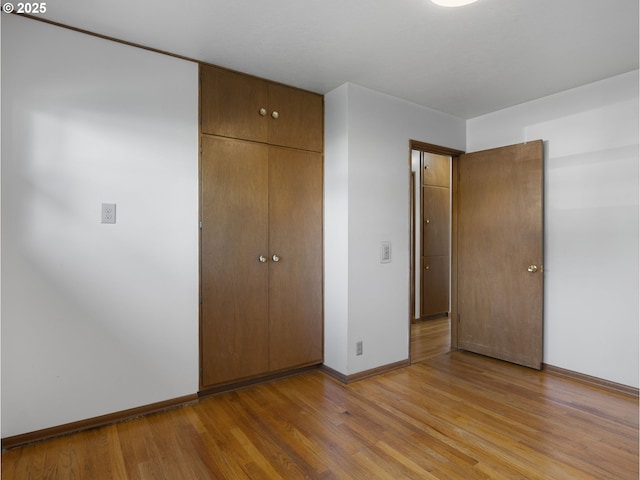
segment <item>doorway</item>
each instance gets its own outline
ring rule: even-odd
[[[418,206],[424,206],[424,199],[417,200],[418,172],[411,172],[411,310],[410,359],[412,363],[422,360],[418,355],[426,349],[431,356],[459,348],[537,369],[542,366],[543,274],[543,140],[538,140],[468,154],[414,141],[410,142],[410,165],[414,159],[414,150],[450,156],[450,260],[448,328],[449,342],[433,350],[437,342],[443,342],[443,335],[426,335],[419,329],[414,328],[418,301],[419,268],[424,268],[424,263],[418,264],[418,252],[425,253],[416,238],[421,222],[428,220],[423,213],[418,213]]]
[[[410,358],[412,364],[450,351],[452,346],[451,335],[452,240],[453,188],[452,175],[453,159],[462,152],[419,142],[412,141],[410,147],[411,185],[411,283]]]

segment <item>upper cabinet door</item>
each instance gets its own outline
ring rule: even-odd
[[[269,143],[273,145],[287,146],[294,148],[319,152],[323,151],[323,96],[280,84],[270,83],[269,88],[270,123],[269,134]]]
[[[423,157],[422,180],[423,185],[428,185],[444,187],[449,187],[450,183],[450,157],[442,155],[424,152]]]
[[[323,96],[295,88],[279,84],[248,75],[206,65],[201,65],[201,85],[200,89],[201,111],[201,133],[241,139],[311,151],[323,152]]]
[[[267,142],[270,116],[271,112],[268,103],[268,82],[259,78],[214,67],[201,65],[201,129],[202,133],[262,142]]]

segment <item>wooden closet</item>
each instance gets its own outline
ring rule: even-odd
[[[323,144],[323,96],[246,75],[207,65],[200,65],[201,165],[201,254],[200,389],[204,390],[320,363],[323,359],[322,248]]]
[[[450,232],[451,228],[450,217],[450,157],[423,152],[421,156],[422,169],[422,215],[423,223],[422,227],[421,284],[421,316],[425,317],[448,313],[449,309],[450,261]]]

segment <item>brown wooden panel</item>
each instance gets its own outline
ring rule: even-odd
[[[426,316],[441,313],[445,313],[449,311],[449,275],[450,267],[449,256],[427,256],[422,258],[422,266],[421,285],[422,289],[421,304],[421,315]]]
[[[312,151],[321,152],[323,148],[323,96],[280,84],[270,83],[269,88],[269,144],[287,146]],[[274,119],[271,115],[274,111],[278,113],[278,118]]]
[[[268,82],[258,78],[210,66],[201,65],[201,80],[200,91],[201,113],[201,132],[204,133],[263,142],[267,142],[269,125],[268,98]],[[259,114],[261,107],[265,109],[264,115]]]
[[[270,263],[270,299],[269,303],[270,323],[270,367],[272,371],[308,364],[321,362],[323,357],[322,270],[322,181],[323,175],[322,156],[316,153],[274,147],[270,148],[269,182],[270,256],[278,254],[280,261]]]
[[[268,263],[259,262],[259,255],[268,256],[268,147],[254,143],[217,137],[202,136],[201,188],[203,228],[201,234],[201,285],[203,301],[201,309],[201,345],[202,387],[240,379],[268,371]]]
[[[458,309],[460,317],[458,328],[458,347],[538,369],[542,363],[543,233],[543,168],[542,141],[522,144],[459,156],[458,213]],[[537,272],[528,272],[528,265],[537,265]]]
[[[423,152],[422,165],[422,181],[423,185],[429,185],[445,187],[450,187],[450,157],[442,155],[427,152]]]
[[[443,255],[449,255],[450,247],[450,231],[451,227],[450,218],[450,194],[448,188],[426,186],[422,186],[423,192],[422,196],[423,204],[422,214],[423,220],[422,238],[423,244],[422,256]]]

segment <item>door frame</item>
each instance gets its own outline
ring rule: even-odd
[[[411,169],[412,155],[412,150],[419,150],[428,153],[451,156],[452,170],[450,182],[451,194],[451,233],[450,237],[451,249],[450,302],[451,306],[450,317],[450,329],[451,333],[450,350],[458,350],[458,308],[457,303],[458,299],[457,278],[457,233],[458,205],[457,198],[458,158],[464,151],[410,139],[408,156],[410,191],[413,191],[414,180]],[[416,294],[415,275],[415,264],[416,256],[415,233],[415,193],[410,195],[409,213],[410,217],[410,253],[409,257],[410,267],[410,290],[409,301],[412,302],[409,311],[409,359],[411,359],[411,327],[415,313],[415,298]]]

